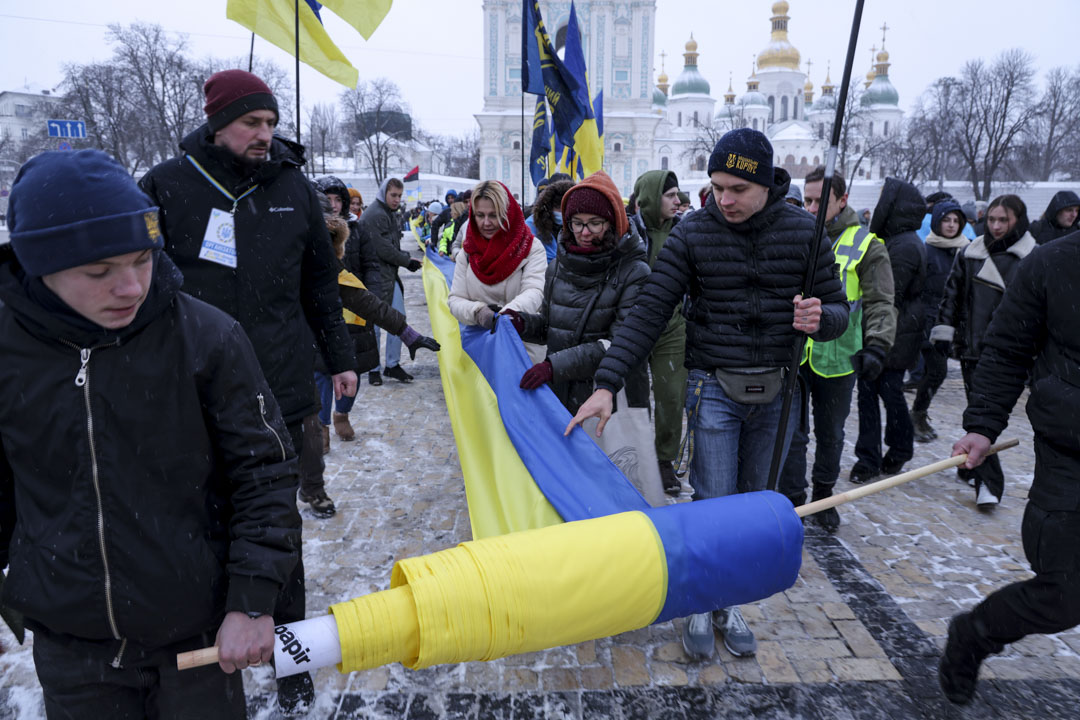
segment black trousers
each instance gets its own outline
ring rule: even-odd
[[[891,462],[905,463],[914,455],[914,429],[903,392],[904,370],[886,369],[875,380],[869,381],[860,378],[857,382],[858,392],[859,432],[855,448],[858,464],[875,472],[881,469],[882,459],[882,441],[879,397],[885,408],[886,420],[884,440],[889,449],[886,455]]]
[[[302,555],[302,541],[298,551],[298,557],[296,565],[288,581],[279,594],[276,603],[274,618],[275,623],[293,622],[305,619],[306,613],[305,576]],[[303,447],[304,435],[304,421],[292,423],[287,426],[293,446],[299,453]],[[296,501],[296,488],[294,488],[293,497],[294,505]]]
[[[125,653],[122,668],[111,667],[111,660],[116,651],[116,643],[99,644],[68,638],[57,638],[41,632],[34,634],[33,654],[48,720],[143,720],[245,720],[246,705],[241,671],[225,674],[217,664],[183,671],[177,670],[176,653],[213,645],[215,635],[209,634],[153,651],[136,652],[130,649]]]
[[[974,618],[980,621],[990,640],[1003,644],[1012,643],[1030,634],[1050,634],[1065,631],[1080,624],[1080,512],[1062,511],[1046,511],[1029,501],[1022,522],[1022,536],[1025,553],[1036,576],[1028,580],[1011,584],[987,597],[973,611]]]
[[[980,488],[984,485],[1000,500],[1003,494],[1004,484],[1004,474],[997,454],[990,456],[978,467],[973,470],[964,472],[963,477],[968,478],[974,478],[976,495]],[[971,385],[977,365],[977,361],[969,360],[961,360],[962,371],[965,391],[969,404],[971,396]]]
[[[936,350],[931,344],[922,350],[925,371],[920,381],[912,407],[912,412],[926,412],[932,400],[947,376],[947,355]]]
[[[811,405],[816,443],[815,457],[811,473],[811,481],[815,489],[832,489],[835,485],[840,469],[844,446],[844,426],[851,409],[851,399],[857,376],[853,374],[832,378],[826,378],[815,374],[805,362],[800,368],[800,377],[803,387]],[[779,478],[778,491],[786,496],[797,506],[806,502],[806,456],[809,439],[808,426],[801,421],[795,426],[789,451]]]

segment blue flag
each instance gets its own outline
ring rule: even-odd
[[[523,11],[522,48],[522,79],[524,92],[544,92],[550,109],[555,133],[580,161],[581,172],[576,175],[582,177],[602,169],[603,153],[590,100],[584,58],[575,8],[572,2],[567,32],[566,64],[556,55],[542,21],[539,8],[539,0],[526,0]],[[543,89],[539,88],[542,79]]]
[[[603,97],[602,89],[597,94],[593,101],[593,109],[597,124],[597,128],[599,136],[602,140],[604,134],[603,125],[603,113],[602,109]]]
[[[550,138],[551,133],[548,122],[546,102],[544,96],[538,96],[534,113],[532,145],[530,155],[530,173],[535,187],[543,178],[548,177],[548,155],[551,149]]]

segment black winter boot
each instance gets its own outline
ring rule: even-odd
[[[659,460],[658,465],[664,491],[668,496],[678,497],[681,491],[681,483],[676,475],[672,461]]]
[[[1005,647],[987,638],[979,621],[975,619],[971,612],[955,615],[949,625],[947,642],[939,666],[939,682],[946,697],[953,703],[964,704],[969,703],[975,693],[977,678],[981,663],[990,654],[999,652]]]
[[[912,411],[910,415],[914,428],[914,438],[917,442],[924,443],[930,442],[937,438],[938,436],[934,428],[930,425],[926,411]]]
[[[811,516],[818,525],[831,534],[836,532],[840,525],[840,517],[836,507],[817,512]],[[831,487],[814,486],[812,496],[812,502],[824,499],[832,496],[833,492]]]

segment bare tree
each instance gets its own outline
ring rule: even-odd
[[[975,197],[984,200],[990,199],[994,176],[1015,149],[1036,112],[1033,102],[1034,59],[1024,50],[1014,49],[1001,53],[989,67],[983,60],[971,60],[964,66],[954,108],[957,120],[954,143],[964,161]]]
[[[707,164],[707,159],[713,151],[717,142],[725,133],[729,129],[726,125],[725,119],[718,115],[711,123],[695,123],[695,134],[686,146],[681,154],[682,158],[690,163],[691,169],[703,171],[707,168],[702,166],[702,159]]]
[[[203,121],[201,88],[203,80],[196,66],[186,54],[186,42],[180,37],[167,32],[159,25],[136,22],[126,27],[117,24],[109,25],[108,40],[115,46],[112,64],[122,72],[125,85],[124,100],[137,110],[143,125],[141,134],[154,161],[160,161],[173,155],[179,140]]]
[[[313,166],[316,155],[321,158],[322,174],[326,174],[326,154],[328,150],[337,151],[339,144],[339,126],[336,108],[331,104],[316,104],[308,111],[308,126],[306,137],[310,138],[309,143],[311,149]]]
[[[389,172],[391,159],[400,143],[411,139],[411,125],[406,121],[408,109],[396,84],[384,77],[370,81],[363,81],[354,89],[344,91],[341,95],[341,104],[344,115],[345,135],[359,146],[361,157],[371,169],[377,184],[381,184]]]
[[[1056,171],[1068,171],[1075,173],[1078,169],[1066,150],[1080,144],[1080,67],[1072,70],[1062,67],[1056,67],[1047,72],[1046,87],[1039,101],[1027,131],[1023,151],[1025,167],[1030,168],[1037,180],[1048,181]]]
[[[65,66],[64,95],[64,108],[70,116],[82,119],[86,124],[88,140],[91,146],[99,148],[115,158],[133,174],[141,167],[149,167],[154,159],[149,153],[144,131],[145,125],[140,110],[125,98],[128,91],[124,70],[110,62]]]
[[[467,178],[479,178],[480,140],[479,129],[456,136],[432,134],[418,129],[414,132],[417,138],[433,150],[433,172]]]

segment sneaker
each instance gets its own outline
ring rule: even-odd
[[[355,439],[355,432],[350,422],[348,413],[344,413],[332,412],[332,419],[335,432],[342,441],[351,441]]]
[[[301,490],[298,495],[299,499],[310,506],[314,514],[319,518],[328,518],[333,516],[336,512],[336,508],[334,503],[328,496],[324,490],[320,490],[310,496]]]
[[[329,454],[330,450],[330,431],[328,426],[321,426],[322,440],[322,454],[325,455]]]
[[[660,474],[664,491],[668,496],[679,497],[682,485],[675,473],[672,461],[658,461]]]
[[[280,678],[276,680],[278,690],[277,699],[278,706],[285,717],[296,717],[306,715],[315,703],[315,690],[310,674],[305,672],[300,674]]]
[[[691,614],[686,620],[683,627],[682,642],[685,653],[691,658],[697,660],[711,658],[715,651],[715,642],[713,630],[710,620],[710,613]]]
[[[872,470],[864,465],[857,463],[852,469],[849,478],[850,482],[854,484],[863,484],[877,479],[880,475],[879,470]]]
[[[929,419],[926,412],[921,412],[911,411],[911,418],[914,428],[914,439],[918,442],[923,443],[927,443],[935,440],[938,436],[936,432],[929,422]]]
[[[991,510],[1000,503],[1000,500],[985,484],[978,487],[976,503],[978,509],[983,510]]]
[[[734,607],[716,612],[713,617],[713,623],[723,636],[724,645],[731,654],[737,657],[753,656],[757,649],[756,638],[744,620],[738,607]]]
[[[944,693],[950,702],[957,704],[967,704],[974,697],[979,669],[983,660],[990,654],[1002,650],[1003,646],[981,637],[971,613],[962,613],[952,618],[949,624],[947,642],[940,661],[938,673],[939,682]]]
[[[379,371],[375,370],[368,373],[368,379],[369,385],[375,386],[379,386],[383,384],[383,380]]]
[[[410,383],[414,380],[413,376],[408,373],[399,365],[394,366],[386,369],[384,373],[387,377],[395,379],[403,383]]]

